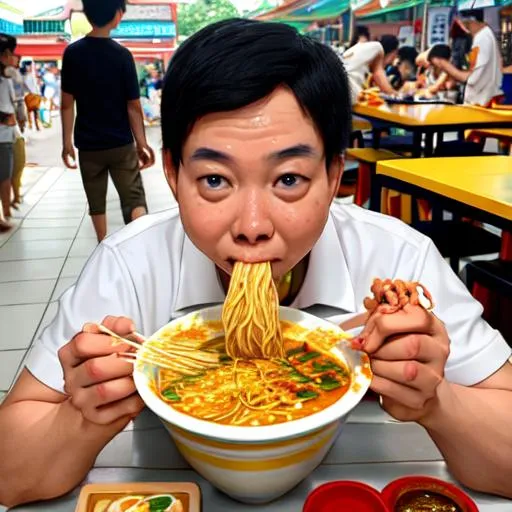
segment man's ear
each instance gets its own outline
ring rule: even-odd
[[[163,154],[163,166],[165,175],[168,183],[176,200],[178,200],[177,193],[178,169],[174,165],[171,153],[168,149],[164,149]]]
[[[116,13],[115,17],[114,17],[112,25],[112,29],[115,30],[120,24],[124,15],[124,13],[122,9],[119,9]]]
[[[336,155],[332,160],[328,169],[327,168],[328,176],[329,188],[331,196],[331,201],[336,197],[341,181],[343,173],[344,167],[344,157],[341,155]]]

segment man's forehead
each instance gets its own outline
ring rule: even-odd
[[[312,119],[306,115],[293,94],[285,90],[280,90],[259,101],[240,109],[227,112],[219,112],[208,114],[197,121],[188,137],[185,150],[189,149],[194,150],[196,146],[210,146],[217,142],[224,145],[241,143],[256,145],[260,143],[270,144],[277,149],[279,145],[288,146],[306,142],[314,146],[322,143]]]

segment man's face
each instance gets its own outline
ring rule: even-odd
[[[312,121],[301,109],[294,95],[281,87],[263,100],[236,111],[210,114],[197,121],[183,148],[183,161],[177,174],[173,168],[169,152],[164,157],[168,180],[178,201],[183,225],[192,242],[222,269],[230,275],[235,261],[254,262],[271,261],[274,278],[279,279],[309,252],[321,234],[326,222],[331,201],[337,189],[342,168],[340,159],[336,159],[327,172],[322,140]]]
[[[384,66],[392,65],[397,58],[398,56],[398,49],[389,53],[384,56]]]
[[[13,55],[12,51],[8,49],[7,48],[4,52],[0,53],[0,62],[5,66],[11,66]]]

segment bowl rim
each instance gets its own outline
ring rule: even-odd
[[[337,401],[328,407],[306,417],[291,421],[272,425],[258,426],[235,426],[221,424],[199,419],[178,411],[174,409],[158,397],[147,385],[148,378],[135,363],[133,377],[138,393],[149,408],[166,423],[177,428],[201,437],[228,442],[233,444],[244,443],[262,443],[300,437],[323,428],[337,421],[347,415],[359,403],[369,387],[371,382],[371,377],[368,373],[364,374],[357,370],[361,365],[356,365],[356,371],[357,386],[351,386],[350,390]],[[305,321],[317,327],[336,331],[342,334],[346,334],[338,325],[298,309],[280,306],[280,319],[297,323]],[[217,314],[219,320],[222,309],[222,304],[200,309],[173,320],[158,330],[152,337],[157,335],[161,332],[185,322],[195,315],[202,314],[210,316]],[[353,348],[348,343],[343,349],[356,353],[362,361],[368,362],[367,354]]]

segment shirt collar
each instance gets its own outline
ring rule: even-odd
[[[197,306],[210,305],[224,302],[225,294],[217,273],[214,263],[195,246],[185,233],[181,258],[179,284],[174,306],[173,317],[185,312],[189,308],[197,309]]]
[[[321,236],[311,251],[307,273],[301,289],[292,306],[301,309],[316,305],[324,305],[347,312],[356,312],[354,291],[342,245],[333,219],[330,215]]]
[[[292,306],[301,309],[316,305],[324,305],[347,312],[356,312],[354,291],[342,246],[333,218],[330,216],[319,239],[311,251],[307,273],[301,289]],[[222,303],[225,298],[225,293],[219,279],[215,264],[194,245],[185,234],[182,252],[180,274],[177,294],[174,306],[173,316],[178,316],[190,308],[196,309],[200,306]]]

